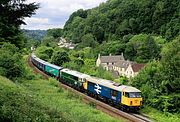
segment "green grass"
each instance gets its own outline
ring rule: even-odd
[[[63,118],[63,113],[60,112],[55,109],[46,106],[39,102],[37,98],[27,90],[20,86],[5,78],[1,76],[0,77],[0,121],[3,122],[51,122],[49,121],[58,122],[64,122],[68,120],[69,119]]]
[[[58,110],[56,111],[62,112],[64,117],[68,118],[70,121],[77,122],[111,122],[124,121],[113,118],[106,114],[96,109],[91,105],[89,105],[82,103],[81,99],[82,98],[73,93],[63,89],[63,88],[58,86],[58,82],[56,80],[52,79],[48,80],[36,80],[26,81],[22,84],[25,89],[27,89],[33,93],[38,99],[41,103],[52,108]]]
[[[179,114],[165,113],[159,111],[153,108],[149,107],[146,107],[140,111],[147,115],[151,118],[155,120],[155,121],[162,122],[180,122],[180,115]]]

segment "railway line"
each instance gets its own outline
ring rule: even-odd
[[[123,118],[128,121],[133,122],[152,122],[152,120],[151,120],[147,117],[143,115],[139,114],[131,113],[127,113],[120,110],[107,104],[102,102],[102,101],[97,100],[91,97],[76,90],[64,84],[60,83],[59,84],[59,85],[68,90],[73,92],[74,93],[75,93],[80,96],[81,96],[84,102],[89,104],[93,104],[96,108],[113,117],[121,119]],[[40,70],[36,67],[35,67],[31,61],[30,56],[28,59],[28,63],[31,68],[33,68],[34,73],[37,74],[39,73],[42,74],[44,79],[48,79],[49,77],[49,76]]]

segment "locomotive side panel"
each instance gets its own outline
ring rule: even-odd
[[[121,92],[111,89],[102,85],[97,84],[89,82],[88,83],[88,88],[87,86],[88,90],[89,91],[94,94],[98,95],[108,100],[112,101],[117,104],[121,104]]]

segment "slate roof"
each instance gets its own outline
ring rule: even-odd
[[[108,63],[117,62],[121,60],[125,60],[124,59],[123,55],[117,55],[115,56],[100,56],[101,63]]]
[[[145,65],[146,64],[133,64],[132,67],[133,71],[136,72],[137,72],[142,69]]]
[[[134,64],[134,62],[130,61],[120,60],[122,61],[118,61],[114,66],[122,68],[126,68],[124,69],[126,70],[130,64]]]

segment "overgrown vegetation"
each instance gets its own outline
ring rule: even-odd
[[[169,43],[166,44],[162,50],[161,54],[161,58],[162,57],[160,61],[154,61],[148,64],[139,74],[139,75],[132,80],[132,85],[137,86],[135,87],[140,88],[143,94],[146,104],[165,112],[178,112],[179,114],[180,100],[180,95],[179,97],[180,89],[180,56],[179,58],[180,50],[180,39],[178,36],[178,38]]]
[[[70,121],[67,119],[66,119],[62,112],[59,112],[56,108],[50,107],[49,107],[41,103],[37,99],[31,92],[23,88],[22,86],[15,84],[11,81],[1,76],[0,77],[0,98],[1,96],[0,103],[0,121],[18,122],[21,121],[31,122],[33,121],[40,122],[44,121],[43,122],[55,121],[60,122]]]

